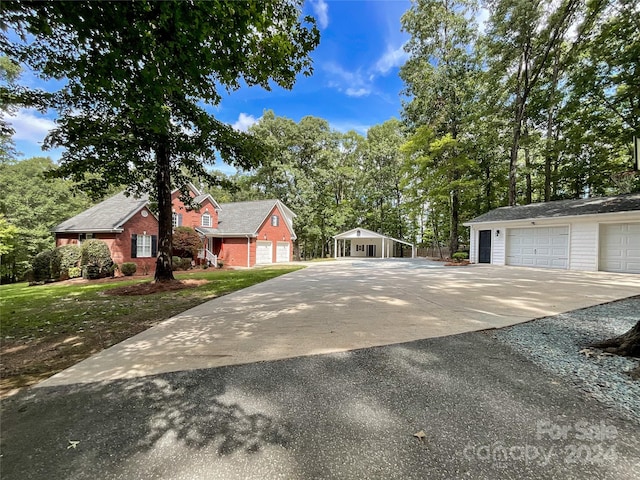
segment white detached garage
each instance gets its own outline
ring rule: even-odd
[[[625,273],[640,273],[640,193],[620,196],[558,201],[495,209],[464,224],[470,228],[470,261],[477,263],[488,263],[498,265],[510,265],[590,271],[605,271]]]

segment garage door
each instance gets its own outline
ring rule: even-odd
[[[507,253],[506,264],[511,265],[564,269],[568,268],[568,227],[536,227],[534,228],[516,228],[507,230]]]
[[[290,244],[287,242],[278,242],[276,248],[276,262],[290,262]]]
[[[269,264],[273,263],[272,260],[272,242],[268,241],[258,241],[256,245],[256,264]]]
[[[640,223],[624,223],[618,224],[600,225],[600,259],[599,266],[600,270],[606,271],[628,273],[640,273]]]

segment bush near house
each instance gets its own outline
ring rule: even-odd
[[[103,278],[113,275],[116,267],[112,259],[108,245],[103,241],[95,239],[90,239],[82,243],[81,250],[81,257],[82,273],[84,278],[91,279]]]
[[[53,250],[46,250],[41,252],[34,257],[33,264],[33,280],[37,282],[45,281],[51,279],[51,263],[53,254]]]
[[[180,257],[192,259],[196,257],[198,252],[202,247],[202,240],[198,234],[193,228],[181,226],[176,228],[173,233],[173,254]]]
[[[126,262],[121,265],[120,270],[124,276],[131,276],[135,274],[137,270],[137,266],[135,263],[131,262]]]
[[[466,252],[457,252],[452,255],[452,259],[457,262],[461,262],[468,259],[469,258],[469,254]]]
[[[78,277],[80,276],[80,269],[79,269],[81,258],[81,246],[69,244],[58,247],[53,251],[51,259],[51,275],[53,279],[61,280]]]

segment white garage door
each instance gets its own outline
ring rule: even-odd
[[[507,253],[506,264],[511,265],[564,269],[568,268],[568,227],[537,227],[533,228],[521,228],[507,229]]]
[[[290,244],[287,242],[278,242],[276,248],[276,262],[289,262],[290,258]]]
[[[600,256],[599,269],[605,271],[631,273],[640,273],[640,223],[625,223],[617,224],[601,225],[600,232]]]
[[[256,245],[256,264],[269,264],[273,263],[272,260],[272,242],[268,241],[258,241]]]

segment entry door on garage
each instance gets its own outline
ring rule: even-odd
[[[272,242],[268,241],[257,241],[256,248],[256,264],[269,264],[273,263],[272,260]]]
[[[605,271],[627,273],[640,273],[640,223],[623,223],[619,224],[600,225],[600,254],[599,269]]]
[[[515,228],[507,230],[507,253],[506,264],[511,265],[564,269],[568,268],[568,245],[569,231],[568,227],[534,227],[532,228]]]
[[[290,244],[287,242],[278,242],[276,248],[276,262],[289,262],[290,258]]]

